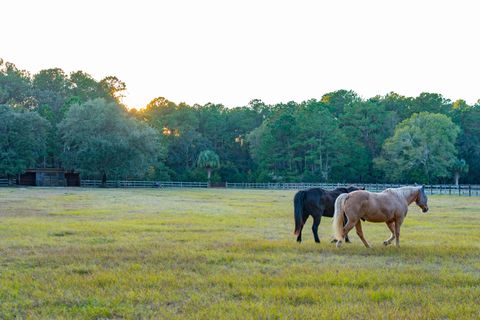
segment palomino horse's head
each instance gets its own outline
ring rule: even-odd
[[[427,202],[428,201],[424,186],[422,186],[419,190],[417,196],[415,200],[416,204],[422,209],[422,212],[426,213],[429,209]]]

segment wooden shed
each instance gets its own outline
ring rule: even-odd
[[[26,172],[21,175],[18,183],[19,185],[34,186],[50,186],[54,187],[67,186],[80,186],[80,178],[78,173],[71,171],[66,171],[62,168],[34,168],[30,169],[27,169]]]

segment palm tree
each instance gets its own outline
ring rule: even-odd
[[[452,170],[453,168],[454,177],[454,181],[456,186],[458,186],[459,182],[460,175],[461,175],[468,172],[469,168],[469,167],[465,160],[463,159],[457,159],[454,164]]]
[[[203,168],[207,169],[208,181],[210,183],[211,174],[212,170],[219,167],[220,166],[220,162],[219,157],[214,151],[210,150],[203,150],[199,155],[197,162],[197,166]]]

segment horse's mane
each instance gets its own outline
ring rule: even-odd
[[[406,187],[394,188],[389,188],[385,190],[385,192],[389,192],[395,194],[400,197],[405,199],[411,196],[413,192],[419,191],[418,190],[422,187],[412,186],[404,186]]]

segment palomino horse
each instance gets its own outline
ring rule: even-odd
[[[310,188],[312,189],[298,191],[295,195],[294,200],[294,211],[295,229],[294,234],[297,235],[297,242],[302,242],[302,230],[307,218],[311,215],[313,219],[312,231],[316,243],[321,243],[318,234],[318,229],[322,216],[333,217],[335,200],[341,193],[348,193],[357,190],[364,190],[364,188],[359,188],[352,186],[335,189],[331,191],[320,188]],[[349,243],[348,236],[345,240]]]
[[[380,193],[373,193],[366,191],[355,191],[351,193],[339,195],[335,203],[335,210],[333,224],[338,248],[351,229],[355,226],[358,235],[366,247],[371,247],[364,238],[361,226],[361,219],[373,222],[385,222],[392,233],[390,238],[383,242],[384,245],[389,245],[395,238],[397,248],[399,244],[400,228],[407,213],[409,205],[414,202],[421,208],[424,213],[428,211],[427,197],[423,186],[415,186],[411,187],[389,188]],[[344,215],[348,220],[344,227]]]

